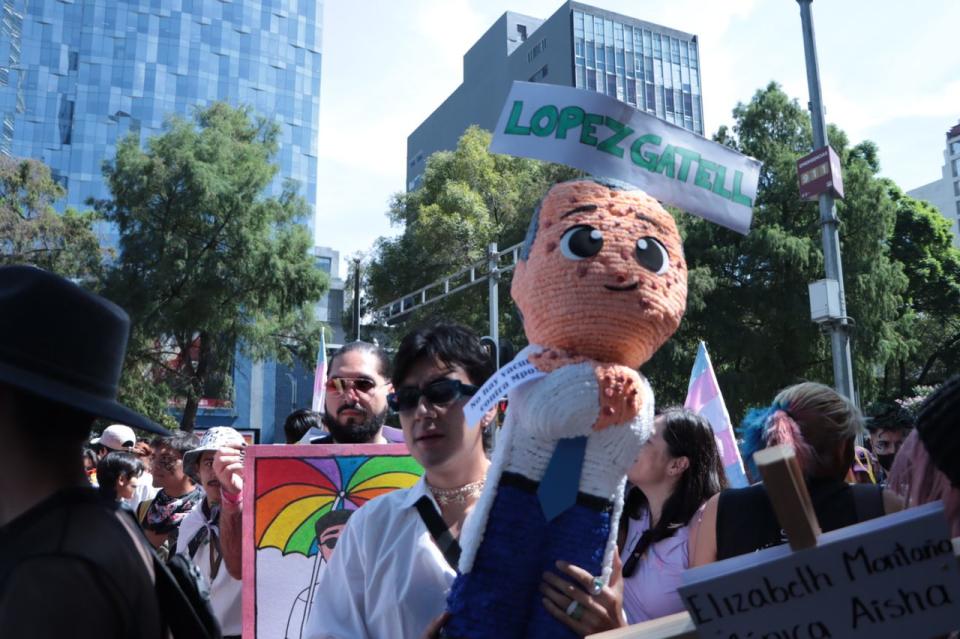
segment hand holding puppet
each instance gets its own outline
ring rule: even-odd
[[[533,217],[510,291],[521,313],[529,346],[519,354],[546,375],[510,390],[507,417],[497,445],[483,495],[465,525],[461,538],[460,572],[449,595],[446,636],[460,639],[559,638],[576,636],[545,610],[539,588],[544,571],[556,571],[555,562],[560,559],[585,569],[605,583],[610,580],[625,475],[649,435],[655,401],[648,383],[638,370],[677,329],[685,308],[687,271],[680,238],[673,218],[651,196],[604,181],[587,179],[554,185]]]

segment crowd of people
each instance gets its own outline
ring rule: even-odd
[[[241,635],[242,538],[244,439],[234,428],[212,427],[201,435],[167,431],[115,401],[128,326],[126,314],[109,302],[39,269],[0,267],[0,441],[0,479],[0,629],[10,636],[164,637],[165,613],[155,593],[151,552],[166,560],[178,555],[193,563],[209,590],[210,607],[226,638]],[[318,579],[303,636],[313,638],[442,637],[447,593],[457,574],[458,536],[482,492],[490,460],[490,434],[497,424],[496,408],[486,414],[479,428],[469,428],[463,406],[494,372],[494,363],[476,335],[459,325],[442,323],[414,330],[404,337],[393,359],[374,344],[354,341],[330,356],[324,412],[296,411],[283,424],[287,443],[358,444],[403,442],[425,472],[413,487],[389,493],[364,505],[342,527]],[[562,563],[542,576],[540,590],[545,610],[582,636],[683,611],[677,588],[686,569],[786,542],[763,484],[729,489],[713,429],[704,418],[684,408],[668,408],[657,413],[650,436],[629,472],[613,577],[605,584],[579,566]],[[746,462],[760,448],[788,443],[796,450],[821,529],[828,531],[942,498],[954,537],[960,535],[960,430],[954,426],[960,406],[960,377],[954,377],[929,397],[916,418],[895,406],[865,419],[854,404],[823,384],[803,382],[781,390],[766,409],[752,411],[742,425]],[[117,422],[90,438],[96,418]],[[399,415],[400,429],[385,425],[391,409]],[[149,442],[138,439],[133,427],[153,435]],[[58,614],[43,614],[55,604]]]

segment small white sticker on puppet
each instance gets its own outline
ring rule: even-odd
[[[468,426],[473,427],[480,423],[483,417],[509,390],[533,380],[544,376],[545,374],[534,366],[525,355],[521,355],[495,373],[479,390],[465,406],[464,413]]]

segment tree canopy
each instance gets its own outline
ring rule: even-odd
[[[94,204],[105,220],[117,226],[120,253],[106,283],[108,295],[129,311],[134,325],[126,372],[132,390],[143,385],[165,384],[184,405],[181,428],[192,429],[200,397],[229,394],[229,375],[236,346],[254,358],[271,356],[288,363],[293,357],[312,362],[320,336],[312,306],[326,290],[327,280],[308,253],[313,241],[300,221],[310,213],[294,182],[287,182],[277,197],[263,195],[278,169],[271,161],[277,151],[278,126],[220,102],[196,111],[192,120],[171,118],[163,133],[150,139],[143,150],[134,135],[120,142],[115,160],[104,165],[104,175],[113,197]]]
[[[901,303],[902,319],[900,329],[904,342],[884,370],[882,395],[885,399],[910,396],[918,388],[942,381],[960,369],[960,251],[952,245],[952,234],[949,221],[929,204],[906,196],[891,182],[887,182],[887,189],[895,207],[896,223],[891,239],[891,255],[902,267],[909,283]]]
[[[655,386],[662,385],[662,399],[683,401],[689,370],[678,358],[691,361],[697,339],[707,341],[729,409],[738,416],[747,405],[768,404],[778,389],[806,378],[833,383],[829,340],[810,319],[807,284],[825,277],[817,203],[798,199],[796,161],[811,149],[812,134],[809,115],[774,82],[757,92],[749,103],[736,106],[732,131],[722,127],[714,139],[764,162],[751,233],[742,236],[692,216],[684,222],[686,256],[692,273],[687,315],[674,339],[677,344],[657,356],[650,367]],[[893,231],[895,212],[883,181],[876,177],[875,147],[869,141],[852,148],[843,132],[831,125],[829,141],[841,158],[846,198],[837,202],[848,315],[855,321],[852,343],[856,384],[861,393],[873,394],[878,384],[874,373],[897,349],[898,304],[907,282],[901,268],[891,258],[887,239]]]
[[[68,210],[62,215],[54,211],[53,204],[66,195],[64,189],[52,179],[50,168],[36,159],[18,159],[0,155],[0,250],[0,264],[31,264],[72,279],[82,281],[91,288],[97,288],[102,274],[102,253],[93,226],[95,220],[92,214]]]

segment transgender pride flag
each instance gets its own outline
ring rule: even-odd
[[[325,331],[322,327],[321,332],[321,341],[316,362],[312,401],[312,411],[322,414],[324,410],[325,389],[326,377],[326,354]]]
[[[713,428],[721,454],[728,481],[731,487],[745,487],[750,484],[747,480],[732,426],[705,344],[701,340],[688,387],[688,393],[684,406],[707,419]]]

